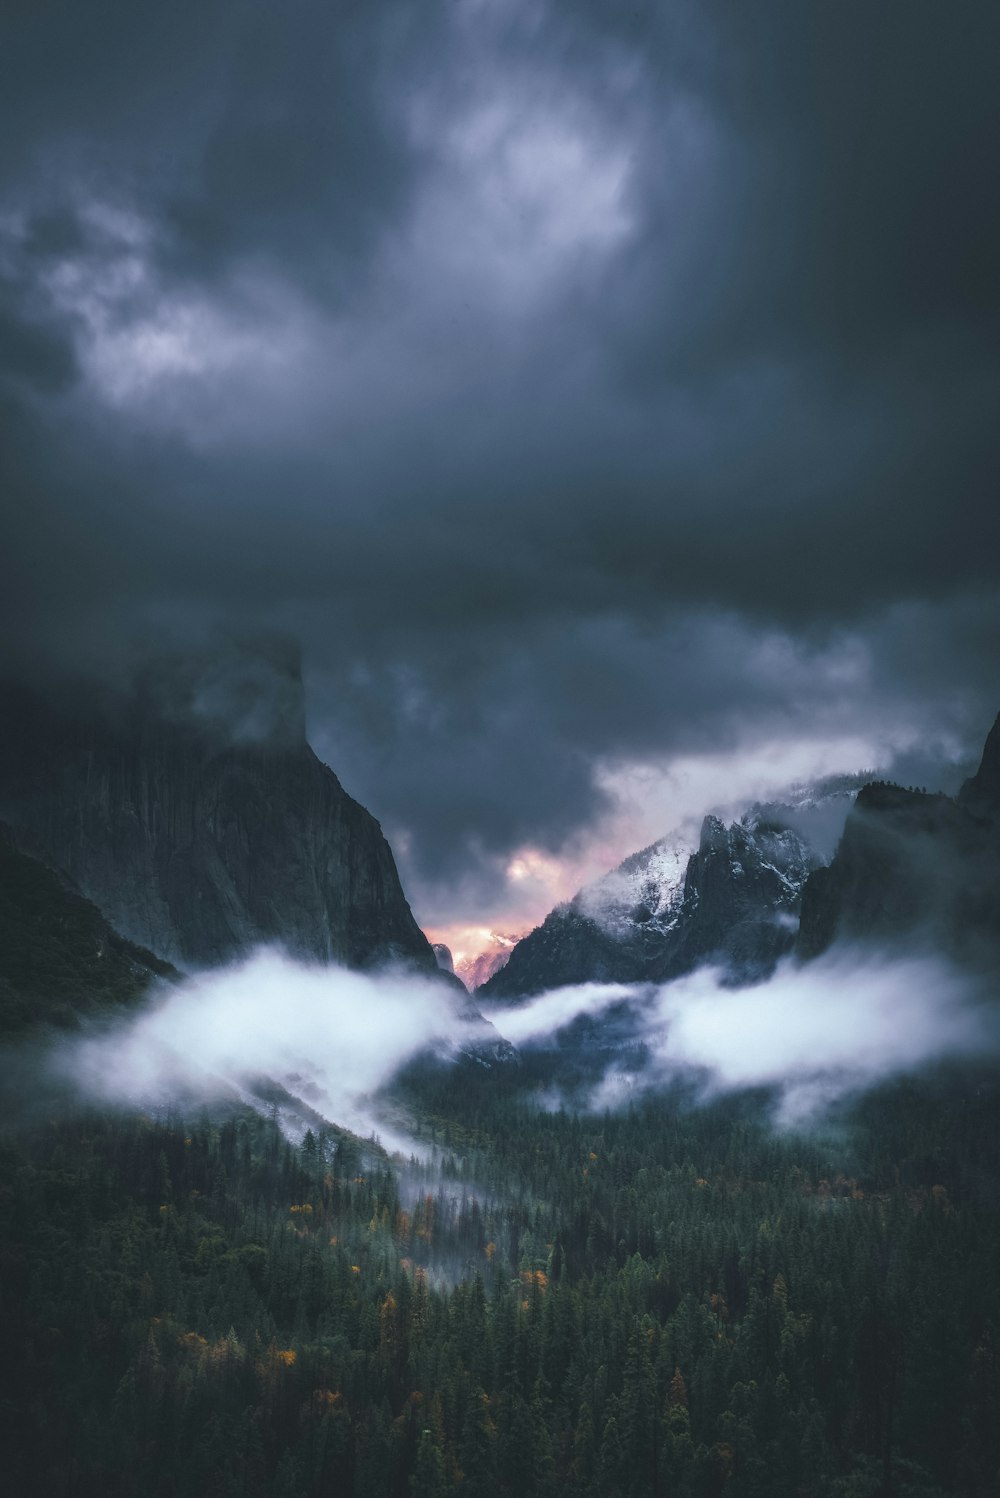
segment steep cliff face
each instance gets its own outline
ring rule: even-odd
[[[1000,713],[997,718],[986,740],[982,759],[977,773],[963,784],[957,798],[958,804],[973,816],[991,823],[1000,822]]]
[[[192,693],[166,715],[161,696],[140,695],[110,709],[54,710],[23,689],[4,692],[0,741],[0,811],[20,848],[65,871],[123,934],[185,967],[222,963],[261,943],[275,942],[302,957],[366,967],[396,960],[435,973],[436,961],[406,902],[390,849],[375,818],[350,797],[304,741],[301,688],[283,681],[291,705],[278,724],[254,707],[252,685],[241,694],[236,734],[230,704],[216,692],[207,711]]]
[[[978,773],[965,782],[956,799],[879,781],[867,785],[858,796],[831,864],[813,874],[804,888],[797,950],[802,959],[814,958],[839,939],[888,945],[903,942],[942,949],[959,961],[995,965],[1000,959],[1000,716],[987,738]]]
[[[804,959],[814,958],[839,939],[888,946],[902,943],[943,950],[958,961],[994,965],[1000,958],[1000,833],[989,809],[995,794],[994,764],[998,731],[994,729],[980,773],[967,782],[957,800],[876,781],[860,793],[832,862],[809,877],[804,891],[797,952]]]
[[[704,819],[698,852],[689,861],[685,880],[684,899],[673,945],[659,977],[671,977],[710,961],[719,964],[737,981],[753,981],[766,975],[794,943],[803,885],[820,860],[801,835],[781,822],[777,810],[754,809],[727,829],[715,816]]]

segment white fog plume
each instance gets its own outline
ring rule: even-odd
[[[612,1005],[637,995],[643,991],[623,984],[589,983],[550,990],[516,1007],[496,1007],[482,1010],[503,1036],[515,1045],[544,1041],[583,1015],[597,1016]]]
[[[474,1027],[460,1021],[450,993],[437,983],[399,974],[367,975],[332,967],[304,966],[278,953],[264,951],[238,966],[191,977],[177,988],[166,991],[158,1004],[105,1033],[76,1040],[60,1053],[59,1066],[85,1091],[102,1099],[155,1107],[192,1094],[206,1099],[246,1088],[254,1079],[266,1076],[285,1086],[329,1120],[366,1135],[376,1128],[389,1148],[410,1143],[387,1137],[385,1126],[374,1118],[365,1101],[405,1062],[429,1045],[442,1051],[477,1038]]]
[[[996,1051],[997,1023],[995,1011],[978,1002],[974,984],[938,958],[920,957],[892,960],[839,950],[825,959],[801,967],[788,959],[766,983],[738,990],[723,986],[720,972],[706,968],[664,986],[630,990],[621,986],[585,985],[544,994],[513,1011],[490,1010],[489,1015],[508,1038],[520,1044],[541,1040],[583,1015],[594,1018],[631,995],[635,1000],[636,1027],[649,1052],[649,1062],[640,1073],[619,1070],[608,1074],[591,1101],[595,1107],[612,1106],[634,1092],[682,1072],[697,1071],[705,1076],[707,1090],[773,1085],[781,1088],[780,1120],[793,1123],[834,1098],[898,1072],[909,1071],[940,1058]]]
[[[590,984],[550,991],[518,1007],[488,1012],[498,1031],[515,1045],[545,1042],[582,1015],[596,1018],[627,1000],[648,1055],[641,1069],[611,1069],[590,1100],[593,1107],[615,1106],[638,1091],[693,1072],[704,1079],[705,1092],[769,1084],[780,1088],[779,1120],[793,1123],[838,1096],[938,1058],[995,1052],[998,1026],[994,1008],[978,1002],[974,985],[939,959],[916,957],[891,961],[841,951],[802,968],[787,961],[766,984],[735,990],[723,986],[715,970],[705,969],[661,987]],[[141,1106],[166,1106],[176,1100],[247,1092],[263,1076],[280,1083],[326,1119],[365,1135],[376,1131],[390,1149],[414,1147],[374,1112],[369,1100],[405,1062],[428,1047],[442,1054],[486,1036],[459,1017],[452,994],[435,982],[401,974],[361,974],[334,967],[305,966],[275,952],[260,952],[242,965],[189,978],[142,1013],[62,1047],[57,1065],[86,1092],[101,1099]]]

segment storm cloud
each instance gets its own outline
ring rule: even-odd
[[[304,642],[311,737],[346,785],[384,821],[421,921],[519,910],[509,871],[519,851],[608,863],[700,809],[681,783],[689,767],[699,796],[748,793],[804,771],[905,763],[909,779],[946,779],[980,742],[1000,700],[1000,507],[996,506],[1000,104],[993,76],[1000,17],[989,4],[598,4],[354,4],[56,4],[8,8],[0,148],[0,384],[5,545],[0,605],[8,661],[22,674],[126,677],[146,651],[229,628],[285,630]]]

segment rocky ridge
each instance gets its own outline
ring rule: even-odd
[[[305,739],[300,680],[295,669],[282,674],[282,714],[253,710],[252,691],[244,683],[237,720],[218,709],[219,692],[206,713],[193,691],[165,711],[161,696],[140,692],[120,702],[57,709],[23,687],[2,692],[3,734],[0,738],[0,812],[18,849],[64,871],[123,935],[186,968],[230,962],[259,944],[279,944],[298,957],[362,968],[396,962],[424,972],[437,972],[435,957],[404,896],[392,854],[376,819],[347,794],[332,771],[318,760]]]
[[[180,977],[168,963],[122,937],[64,875],[17,850],[8,828],[0,823],[0,1032],[9,1035],[40,1023],[66,1027],[75,1026],[82,1017],[111,1012],[134,1003],[156,983]]]
[[[581,982],[665,982],[709,961],[721,966],[731,982],[750,982],[766,976],[795,943],[802,892],[809,876],[828,858],[863,777],[842,775],[796,791],[787,801],[756,804],[729,826],[711,814],[703,820],[697,848],[665,837],[625,859],[617,868],[554,910],[514,948],[507,966],[476,991],[485,1001],[515,1002],[554,987]]]

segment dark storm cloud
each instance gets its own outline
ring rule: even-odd
[[[356,261],[405,194],[415,162],[396,113],[407,72],[433,49],[440,8],[432,1],[419,9],[391,0],[372,6],[357,0],[297,0],[281,6],[230,0],[208,6],[189,0],[163,7],[108,0],[81,6],[66,1],[41,7],[22,1],[5,24],[5,118],[0,168],[42,221],[91,193],[123,197],[155,218],[157,229],[156,256],[180,275],[204,276],[242,258],[292,259],[291,273],[332,287],[346,257]]]
[[[219,620],[297,631],[305,645],[313,733],[347,784],[403,838],[406,865],[425,885],[466,876],[484,910],[514,847],[570,847],[611,805],[600,767],[866,726],[913,757],[913,739],[968,748],[991,720],[998,696],[997,346],[1000,245],[995,7],[983,5],[472,5],[186,4],[17,5],[7,20],[0,162],[0,394],[4,395],[5,633],[14,661],[118,672],[162,636],[190,639]]]

